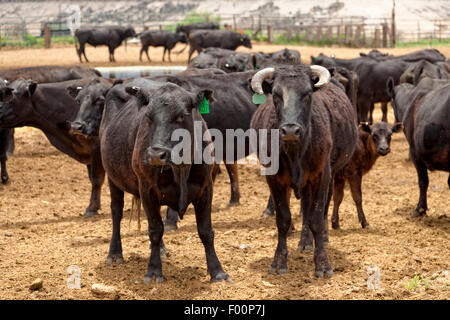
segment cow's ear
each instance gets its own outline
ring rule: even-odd
[[[143,89],[139,87],[134,86],[130,87],[126,87],[125,90],[127,93],[133,96],[135,96],[142,105],[147,105],[149,102],[150,98],[148,92],[144,89]]]
[[[402,122],[398,122],[394,124],[392,128],[392,132],[395,133],[396,133],[402,130],[403,128],[403,124]]]
[[[31,97],[33,95],[36,90],[37,86],[37,82],[34,81],[30,81],[28,84],[28,95]]]
[[[370,134],[371,132],[371,128],[368,122],[361,122],[359,125],[360,128],[364,131]]]
[[[113,86],[120,84],[123,84],[124,80],[123,82],[123,79],[115,79],[113,83]]]
[[[75,86],[70,86],[66,88],[67,91],[72,98],[75,99],[78,94],[82,89],[82,87],[81,86],[77,86],[73,85]]]
[[[210,104],[215,101],[214,97],[213,96],[213,91],[209,89],[201,89],[196,95],[193,102],[193,105],[194,109],[195,107],[199,108],[201,113],[209,113],[209,104]]]
[[[0,101],[4,102],[5,103],[10,102],[13,98],[13,89],[8,87],[1,89],[0,94]]]
[[[315,64],[318,59],[319,58],[317,58],[313,56],[311,56],[311,64]]]

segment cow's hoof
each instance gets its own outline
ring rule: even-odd
[[[417,217],[422,216],[426,214],[426,210],[422,208],[414,210],[412,214],[410,215],[413,217]]]
[[[274,213],[268,209],[265,209],[262,214],[262,218],[274,217]]]
[[[333,270],[331,269],[327,271],[326,270],[326,274],[328,278],[331,278],[334,274]]]
[[[362,228],[369,228],[370,227],[369,223],[365,222],[367,223],[362,223],[361,226],[362,224]]]
[[[318,278],[322,278],[320,279],[324,278],[324,272],[320,270],[316,270],[315,272],[315,276]]]
[[[270,267],[269,272],[270,274],[275,275],[279,274],[280,275],[287,274],[288,270],[287,268],[282,268]]]
[[[332,223],[332,229],[337,230],[341,229],[340,228],[339,224],[337,223]]]
[[[228,274],[222,271],[223,272],[220,272],[213,277],[211,277],[211,283],[223,281],[227,281],[232,282]]]
[[[167,224],[167,222],[164,226],[164,232],[168,232],[177,230],[178,228],[177,224]]]
[[[311,245],[299,245],[297,249],[297,250],[301,252],[304,251],[311,251],[313,250],[313,246]]]
[[[86,210],[84,214],[85,217],[92,217],[98,215],[98,211],[94,211]]]
[[[144,278],[143,282],[146,284],[147,284],[151,283],[155,278],[155,283],[159,284],[164,282],[164,278],[161,274],[160,276],[154,274],[152,275],[145,275]]]
[[[240,205],[239,201],[230,201],[228,205],[228,207],[233,207],[238,206]]]
[[[120,254],[115,254],[111,255],[108,255],[107,259],[106,260],[106,265],[111,266],[113,263],[114,261],[116,265],[119,265],[124,263],[124,261],[123,256]]]

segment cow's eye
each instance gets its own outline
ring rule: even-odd
[[[378,135],[373,135],[372,137],[374,141],[377,141],[378,139]]]

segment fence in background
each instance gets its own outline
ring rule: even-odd
[[[225,15],[220,16],[222,27],[240,32],[249,34],[253,39],[283,44],[296,43],[315,45],[358,47],[392,47],[399,42],[412,42],[424,40],[431,41],[442,41],[450,38],[450,20],[396,20],[393,25],[391,17],[384,19],[367,19],[363,17],[353,17],[333,18],[325,16],[321,17],[295,17],[236,15]],[[74,43],[75,39],[68,27],[64,19],[57,20],[53,17],[48,17],[47,22],[36,23],[36,17],[1,17],[0,22],[0,47],[22,47],[43,46],[58,43]],[[150,29],[174,29],[179,20],[165,20],[163,21],[130,21],[130,25],[134,27],[137,33]],[[81,27],[94,27],[89,22],[81,20]]]

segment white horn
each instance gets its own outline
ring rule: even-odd
[[[257,72],[253,77],[251,82],[251,86],[254,92],[261,95],[264,94],[262,87],[262,82],[266,79],[272,78],[275,70],[274,68],[266,68]]]
[[[324,67],[317,65],[311,65],[310,67],[313,74],[319,77],[319,81],[314,85],[316,88],[319,88],[329,83],[331,76],[330,72]]]

